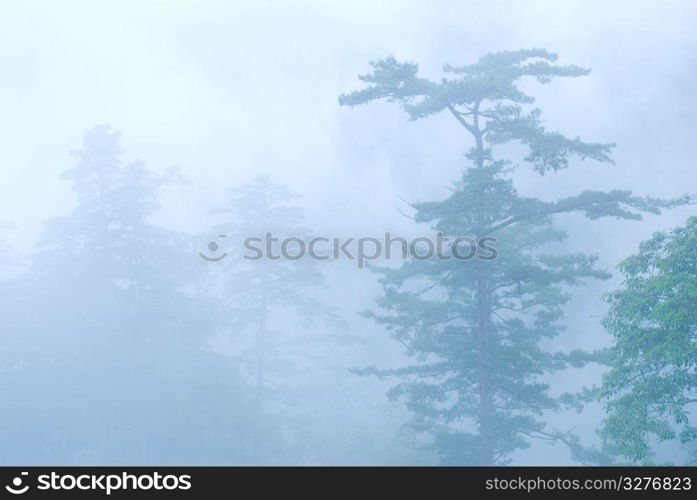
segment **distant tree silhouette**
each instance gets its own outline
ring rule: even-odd
[[[309,231],[304,225],[303,209],[294,203],[297,197],[286,188],[272,182],[267,175],[258,175],[253,182],[238,189],[231,189],[229,203],[214,212],[224,214],[229,220],[217,227],[214,233],[224,233],[226,242],[235,253],[234,258],[227,258],[211,271],[223,293],[223,323],[235,348],[234,363],[244,368],[254,386],[254,401],[251,411],[255,424],[250,452],[251,463],[281,463],[290,460],[288,438],[282,438],[280,434],[301,433],[309,440],[312,429],[295,427],[294,421],[304,421],[300,404],[312,398],[311,380],[322,370],[337,370],[329,365],[327,351],[336,350],[339,344],[353,339],[336,331],[344,324],[337,314],[318,299],[327,287],[318,261],[306,257],[295,260],[269,258],[265,246],[266,232],[280,239],[291,237],[308,239]],[[251,244],[264,252],[263,256],[242,246],[243,240],[249,237],[260,238]],[[275,242],[272,252],[274,257],[280,256],[280,244]],[[298,255],[298,247],[288,246],[289,254]],[[243,256],[261,258],[248,260]]]
[[[118,132],[101,125],[85,133],[82,149],[74,153],[77,165],[62,175],[72,183],[78,202],[71,214],[47,222],[29,274],[3,287],[11,308],[9,329],[4,332],[16,347],[11,359],[5,361],[9,376],[1,377],[0,398],[4,401],[3,424],[0,433],[0,461],[19,463],[94,463],[99,464],[234,463],[240,459],[239,450],[229,446],[234,432],[243,437],[246,424],[237,410],[237,403],[250,396],[240,378],[223,358],[205,349],[214,324],[213,304],[194,292],[200,269],[188,237],[155,226],[147,220],[158,205],[158,194],[179,176],[173,169],[161,175],[149,171],[142,162],[124,163]]]

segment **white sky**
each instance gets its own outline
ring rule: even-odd
[[[574,136],[621,143],[617,159],[659,159],[691,145],[695,115],[694,83],[697,7],[693,2],[425,1],[225,2],[195,1],[0,1],[0,133],[2,148],[0,220],[13,222],[18,229],[9,238],[26,246],[40,230],[40,220],[68,211],[72,201],[69,184],[56,178],[72,164],[69,151],[78,148],[83,130],[101,122],[122,130],[128,158],[142,158],[153,169],[178,164],[195,182],[168,194],[158,221],[189,230],[199,229],[206,212],[220,200],[224,188],[249,179],[256,171],[266,171],[305,194],[311,214],[341,210],[355,213],[351,220],[364,220],[370,211],[391,219],[396,199],[439,196],[461,167],[459,155],[466,147],[452,125],[440,119],[413,124],[388,105],[351,110],[337,106],[337,94],[358,87],[356,74],[367,70],[367,61],[389,55],[419,61],[425,73],[434,73],[444,62],[465,63],[488,51],[538,46],[560,53],[562,61],[593,67],[592,77],[544,87],[540,103],[549,122]],[[633,179],[619,162],[616,169],[602,176],[637,189],[647,184],[645,174]],[[663,173],[648,185],[656,194],[671,195],[677,183]],[[693,171],[693,162],[682,155],[671,167],[675,175]],[[589,177],[583,172],[551,181],[576,188],[578,178]],[[626,145],[631,140],[645,147],[632,153]],[[436,175],[431,164],[434,158],[441,162]]]

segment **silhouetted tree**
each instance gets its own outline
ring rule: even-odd
[[[247,397],[241,380],[220,355],[204,350],[214,325],[213,302],[195,293],[199,262],[187,236],[157,227],[149,222],[161,190],[179,177],[173,169],[162,175],[151,172],[140,162],[124,163],[118,133],[103,125],[87,131],[81,151],[75,152],[76,166],[62,176],[72,182],[78,203],[69,215],[48,220],[37,252],[32,259],[32,272],[11,284],[9,333],[15,346],[9,377],[3,377],[4,424],[0,436],[0,450],[11,450],[13,463],[176,463],[232,463],[240,458],[227,443],[236,428],[243,435],[245,426],[234,403]]]
[[[322,304],[317,297],[325,292],[326,285],[318,262],[308,257],[294,259],[300,255],[299,241],[289,245],[281,243],[288,238],[297,238],[307,242],[310,235],[304,224],[303,210],[293,202],[298,198],[286,188],[274,183],[266,175],[258,175],[254,182],[239,189],[231,189],[231,198],[227,205],[214,213],[224,213],[228,220],[215,229],[226,236],[220,241],[236,258],[226,258],[212,271],[223,298],[222,317],[236,364],[245,368],[254,386],[254,402],[251,411],[254,426],[250,455],[252,463],[278,463],[286,460],[289,446],[281,435],[290,433],[303,434],[303,440],[311,439],[312,429],[294,427],[293,419],[303,420],[296,409],[300,400],[309,406],[311,378],[324,370],[336,370],[328,363],[327,346],[337,341],[349,341],[348,337],[340,335],[336,329],[343,323],[332,309]],[[249,248],[235,247],[248,238],[258,238],[249,242]],[[277,240],[267,246],[267,234]],[[285,258],[281,256],[281,246],[287,250]]]

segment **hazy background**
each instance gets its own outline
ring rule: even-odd
[[[352,110],[338,106],[337,95],[360,86],[356,75],[368,71],[368,62],[388,55],[419,62],[424,74],[437,78],[443,63],[466,64],[488,52],[541,46],[560,55],[560,62],[592,68],[590,76],[537,87],[533,93],[549,127],[589,141],[616,142],[615,167],[586,166],[543,177],[524,172],[517,175],[520,192],[550,199],[586,189],[624,188],[652,196],[673,197],[696,189],[697,171],[692,153],[697,122],[697,5],[688,1],[636,2],[564,1],[422,1],[229,2],[202,1],[38,2],[1,0],[0,5],[0,144],[0,220],[6,258],[0,267],[3,278],[17,275],[35,248],[46,220],[71,213],[77,196],[59,174],[75,166],[69,151],[79,149],[85,129],[105,123],[122,132],[126,160],[141,159],[155,172],[177,165],[191,182],[166,188],[151,222],[168,230],[203,236],[219,220],[209,212],[225,203],[225,189],[246,184],[262,171],[300,195],[309,228],[328,236],[372,236],[388,230],[410,236],[422,232],[396,210],[405,201],[442,199],[464,165],[468,139],[444,116],[412,123],[394,106],[378,104]],[[375,276],[346,262],[323,266],[330,289],[324,297],[348,323],[345,330],[363,336],[367,343],[330,351],[342,382],[311,390],[318,401],[331,392],[325,407],[313,406],[311,412],[334,440],[331,458],[293,456],[293,462],[372,463],[429,463],[398,437],[407,412],[384,398],[385,384],[348,374],[345,368],[369,363],[399,364],[400,350],[380,328],[355,314],[370,305],[379,291]],[[611,269],[655,231],[682,224],[692,210],[685,208],[646,218],[641,222],[582,222],[571,216],[569,246],[599,254],[601,266]],[[567,309],[567,333],[556,340],[556,346],[594,348],[608,344],[599,322],[604,307],[600,295],[618,285],[617,278],[578,289]],[[515,463],[571,463],[566,449],[539,445],[518,454]],[[549,418],[574,426],[589,443],[602,413],[592,406],[583,414]],[[597,378],[596,370],[557,381],[561,389],[574,389]],[[332,401],[350,398],[340,409]]]

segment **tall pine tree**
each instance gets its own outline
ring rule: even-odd
[[[5,403],[0,426],[0,461],[107,464],[120,463],[235,463],[242,453],[229,445],[231,435],[244,435],[245,424],[236,405],[248,395],[239,377],[222,357],[204,349],[214,327],[214,303],[190,291],[198,278],[198,258],[190,249],[189,236],[153,225],[150,221],[162,189],[177,178],[176,172],[154,173],[141,162],[125,162],[119,133],[104,125],[86,131],[81,149],[75,153],[76,165],[62,176],[71,181],[78,202],[70,214],[47,221],[30,272],[0,286],[7,307],[0,342],[12,348],[1,360],[0,396]]]
[[[381,99],[398,105],[413,121],[446,112],[474,144],[467,155],[470,163],[446,200],[413,204],[416,222],[427,223],[447,237],[497,238],[498,257],[493,260],[428,259],[407,261],[400,268],[379,268],[384,294],[378,299],[379,311],[367,313],[391,332],[415,362],[408,367],[386,370],[370,367],[359,373],[395,377],[399,383],[390,390],[390,397],[403,399],[414,414],[414,427],[423,434],[443,464],[504,464],[513,451],[529,446],[530,438],[555,439],[541,418],[544,411],[557,409],[561,402],[550,395],[544,377],[577,362],[576,357],[543,349],[542,342],[558,335],[562,329],[562,307],[569,299],[568,288],[591,278],[607,278],[607,273],[594,267],[595,256],[555,253],[550,246],[566,239],[566,232],[554,226],[554,214],[578,212],[593,220],[605,217],[640,219],[642,210],[657,214],[661,207],[677,204],[634,196],[628,191],[584,191],[577,195],[551,201],[521,196],[514,187],[513,164],[493,155],[496,146],[515,141],[528,149],[524,161],[540,174],[563,171],[574,157],[610,164],[612,144],[589,143],[544,129],[538,109],[529,109],[534,99],[521,90],[519,83],[529,77],[546,84],[555,78],[585,76],[589,70],[556,64],[557,56],[540,48],[488,54],[472,65],[443,67],[446,76],[437,82],[418,75],[418,64],[399,62],[391,57],[371,63],[372,71],[359,77],[367,87],[341,96],[340,103],[352,107]]]
[[[307,448],[298,456],[292,448],[303,447],[303,441],[312,440],[312,429],[303,425],[302,406],[309,406],[313,391],[313,380],[327,368],[326,342],[346,341],[348,337],[337,334],[336,329],[342,322],[332,309],[318,301],[326,286],[319,262],[308,257],[298,258],[300,249],[298,240],[287,246],[283,241],[290,238],[309,240],[309,230],[304,227],[304,211],[296,202],[298,197],[284,186],[274,183],[265,175],[258,175],[252,183],[230,191],[230,198],[224,207],[213,212],[225,215],[225,222],[216,228],[215,234],[224,234],[223,247],[233,255],[212,268],[214,288],[223,294],[218,316],[235,364],[246,373],[253,387],[254,397],[249,413],[254,424],[248,451],[248,461],[257,464],[276,464],[309,459],[313,451]],[[267,247],[267,234],[276,240]],[[285,249],[290,259],[281,256],[281,246]],[[249,238],[258,238],[246,246],[242,244]]]

